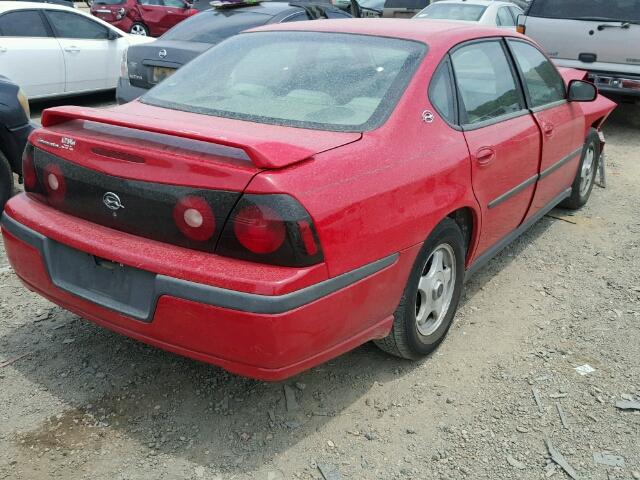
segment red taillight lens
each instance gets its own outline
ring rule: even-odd
[[[215,217],[211,208],[207,202],[202,198],[195,196],[187,196],[178,201],[173,211],[173,218],[178,228],[185,236],[194,241],[203,242],[210,240],[214,234],[216,226]]]
[[[271,208],[263,205],[251,205],[244,208],[238,212],[233,220],[233,227],[236,238],[245,248],[254,253],[259,254],[273,253],[282,245],[285,239],[286,229],[284,221],[280,215]]]
[[[306,210],[292,197],[283,194],[263,195],[245,194],[240,199],[226,224],[217,246],[216,253],[226,256],[264,263],[286,266],[309,266],[320,262],[324,259],[312,219]]]
[[[38,181],[34,161],[34,148],[31,143],[27,143],[26,147],[23,153],[22,160],[22,173],[25,190],[29,192],[33,192],[38,190]]]
[[[43,181],[45,189],[46,190],[48,199],[55,202],[59,202],[64,200],[66,192],[66,182],[61,169],[59,165],[55,164],[47,164],[43,170]]]

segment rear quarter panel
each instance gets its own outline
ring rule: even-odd
[[[365,133],[360,141],[317,155],[313,159],[285,169],[266,171],[257,175],[247,187],[249,193],[286,192],[296,197],[309,211],[315,222],[324,252],[330,276],[335,276],[391,254],[424,242],[433,228],[452,211],[466,206],[477,212],[477,204],[471,190],[471,172],[469,154],[462,132],[453,129],[438,116],[427,98],[428,81],[443,52],[429,52],[432,61],[425,61],[387,122],[377,130]],[[422,112],[429,110],[436,115],[432,124],[422,121]],[[476,213],[476,226],[480,218]]]

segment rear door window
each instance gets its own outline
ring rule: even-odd
[[[531,5],[529,10],[528,15],[538,17],[568,19],[579,19],[601,21],[614,20],[625,21],[640,22],[640,0],[534,0]]]
[[[513,53],[515,59],[523,75],[531,106],[535,108],[565,99],[565,86],[562,78],[556,69],[551,63],[538,49],[527,43],[520,41],[508,40],[508,43]]]
[[[50,36],[48,31],[39,12],[34,10],[28,11],[15,11],[6,13],[0,16],[0,36],[11,37],[46,37]]]
[[[100,40],[104,40],[108,39],[108,28],[90,19],[76,14],[63,11],[49,10],[46,14],[55,31],[57,37],[62,38],[81,39]]]
[[[498,11],[496,21],[497,26],[508,27],[515,26],[515,22],[511,13],[507,7],[501,7]]]
[[[453,51],[451,55],[452,63],[466,119],[462,119],[465,124],[476,124],[485,122],[524,110],[524,103],[512,69],[501,43],[497,41],[485,41],[465,45]]]

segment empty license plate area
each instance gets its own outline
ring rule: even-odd
[[[154,83],[158,83],[172,75],[176,69],[168,67],[153,67],[152,82]]]
[[[155,298],[155,274],[120,264],[73,249],[49,239],[47,247],[47,266],[53,283],[60,288],[84,299],[134,318],[145,321],[150,321],[153,313]]]

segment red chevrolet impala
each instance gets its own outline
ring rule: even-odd
[[[589,199],[605,141],[599,129],[615,105],[582,80],[585,72],[557,69],[530,39],[507,31],[448,23],[360,19],[272,25],[235,36],[211,49],[133,103],[105,110],[69,107],[45,110],[41,128],[32,134],[23,161],[25,192],[9,201],[1,221],[5,247],[17,275],[32,290],[95,323],[150,344],[251,377],[273,380],[286,378],[371,340],[393,355],[417,360],[433,350],[443,339],[453,320],[465,279],[557,204],[576,210]]]

